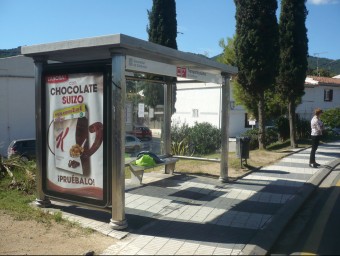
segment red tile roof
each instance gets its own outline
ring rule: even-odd
[[[340,86],[340,79],[334,78],[325,77],[313,76],[307,76],[308,80],[312,79],[315,81],[311,82],[306,80],[305,84],[316,84],[321,85],[319,84],[327,85]]]

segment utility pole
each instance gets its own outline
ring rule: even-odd
[[[324,54],[328,52],[320,52],[318,53],[314,53],[314,56],[318,56],[316,57],[317,59],[317,76],[320,76],[319,71],[319,66],[318,61],[320,54]]]

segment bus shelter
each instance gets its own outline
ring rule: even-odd
[[[237,68],[219,63],[205,57],[176,50],[121,34],[21,47],[22,54],[34,59],[35,67],[37,162],[38,172],[37,176],[38,196],[36,203],[42,207],[48,206],[50,198],[112,211],[110,223],[114,229],[123,229],[127,227],[127,221],[125,215],[125,179],[124,170],[125,124],[126,80],[131,79],[139,79],[141,74],[162,77],[164,82],[164,155],[171,155],[171,138],[170,134],[171,124],[172,89],[178,77],[181,82],[190,81],[215,83],[222,85],[221,146],[220,179],[223,183],[228,181],[228,134],[230,90],[229,82],[230,76],[237,73]]]

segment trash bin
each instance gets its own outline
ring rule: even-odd
[[[250,137],[237,137],[236,140],[236,154],[237,158],[246,159],[250,158],[249,157],[249,151]]]

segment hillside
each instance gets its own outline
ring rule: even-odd
[[[21,47],[16,47],[18,48],[8,49],[0,49],[0,58],[3,58],[13,56],[20,55],[21,53]]]
[[[340,59],[336,60],[329,59],[325,58],[321,58],[313,57],[310,56],[308,59],[308,63],[309,69],[317,69],[317,65],[319,69],[321,69],[329,71],[331,74],[338,75],[340,74]]]
[[[308,57],[308,61],[309,69],[312,70],[316,70],[318,65],[319,70],[321,69],[329,71],[332,75],[339,75],[340,73],[340,59],[336,60],[329,59],[325,58],[319,58],[312,56]],[[8,49],[0,49],[0,58],[3,58],[17,55],[21,54],[21,47],[16,47],[18,48]],[[216,60],[219,55],[215,56],[210,59]]]
[[[340,73],[340,59],[336,60],[324,58],[319,58],[311,56],[309,56],[308,59],[308,69],[311,70],[316,70],[318,65],[319,70],[323,69],[324,70],[329,71],[329,72],[332,76],[339,75]],[[210,58],[216,61],[219,55],[218,54],[217,56]]]

